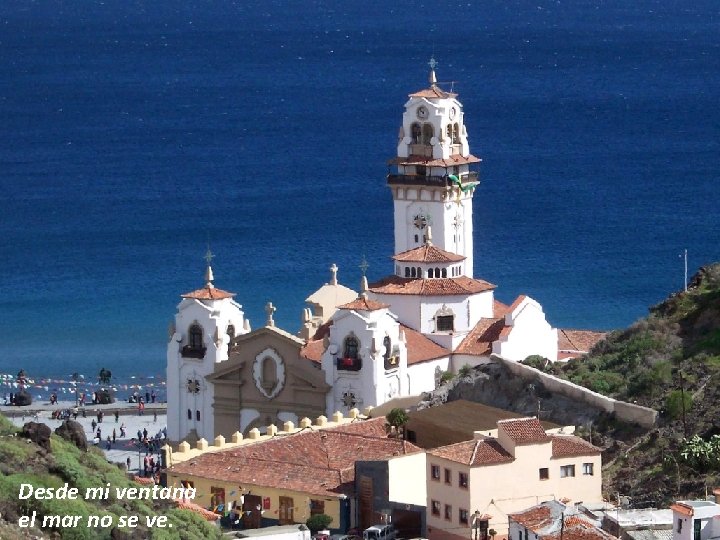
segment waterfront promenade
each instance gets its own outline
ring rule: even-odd
[[[166,403],[146,403],[143,416],[138,414],[138,404],[119,401],[108,405],[85,405],[85,416],[79,413],[76,421],[82,425],[87,437],[88,445],[92,446],[97,427],[101,428],[102,440],[98,446],[105,454],[108,461],[125,465],[130,457],[130,472],[138,473],[142,471],[142,461],[146,451],[132,442],[133,437],[137,441],[138,431],[146,430],[150,439],[166,427]],[[61,401],[52,405],[47,401],[40,401],[28,406],[0,406],[0,411],[16,425],[20,427],[27,422],[35,421],[47,424],[53,431],[62,424],[62,420],[52,418],[53,411],[74,410],[75,401]],[[106,450],[107,435],[112,436],[114,428],[116,432],[116,442],[112,444],[110,450]],[[92,425],[93,419],[97,424],[97,414],[101,410],[105,416],[93,431]],[[120,426],[124,423],[126,430],[125,437],[120,438]],[[115,420],[115,411],[119,412],[118,421]]]

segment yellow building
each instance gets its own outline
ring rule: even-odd
[[[248,441],[233,448],[201,453],[189,459],[171,466],[167,471],[168,485],[188,483],[197,489],[196,503],[209,508],[221,507],[224,513],[236,508],[243,528],[253,528],[279,524],[304,523],[312,514],[325,514],[332,517],[331,530],[344,532],[355,524],[355,461],[380,460],[390,457],[422,452],[419,448],[403,440],[388,437],[384,418],[360,420],[325,429],[314,426],[296,432],[280,433],[254,441]]]

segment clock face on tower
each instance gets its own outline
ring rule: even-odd
[[[455,117],[457,113],[455,107],[452,107],[449,112],[449,116],[452,121]]]
[[[428,109],[423,106],[419,106],[416,112],[417,117],[422,120],[427,119],[429,114]]]

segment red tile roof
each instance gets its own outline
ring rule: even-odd
[[[355,462],[361,460],[379,460],[421,451],[418,447],[406,441],[387,437],[385,430],[385,418],[381,417],[323,430],[305,431],[248,444],[223,451],[206,453],[171,467],[170,472],[221,481],[290,490],[324,496],[336,496],[353,492]]]
[[[176,499],[175,502],[180,509],[186,509],[198,514],[206,520],[211,522],[219,520],[221,517],[220,515],[208,510],[197,504],[187,500]]]
[[[317,363],[321,363],[322,355],[325,350],[324,342],[323,338],[318,340],[313,340],[309,341],[301,348],[299,353],[301,357],[305,358],[313,362]]]
[[[485,281],[473,279],[465,276],[451,278],[429,279],[403,278],[393,275],[370,285],[370,291],[380,294],[394,294],[431,296],[464,295],[478,293],[495,289],[496,286]]]
[[[203,300],[216,300],[234,297],[235,293],[228,292],[214,287],[210,287],[206,286],[206,287],[181,295],[184,298],[189,298]]]
[[[515,444],[529,444],[543,442],[547,442],[550,440],[538,419],[534,417],[532,418],[526,418],[503,420],[498,420],[498,429],[505,432]]]
[[[467,164],[479,163],[483,160],[471,154],[464,156],[455,153],[448,158],[442,158],[434,159],[426,156],[414,155],[406,157],[397,157],[388,161],[388,165],[422,165],[428,167],[449,167]]]
[[[492,343],[499,339],[501,333],[504,327],[504,318],[490,318],[486,319],[481,319],[458,346],[453,353],[483,356],[488,355],[492,352]]]
[[[551,435],[552,445],[552,455],[554,458],[565,457],[580,456],[599,455],[601,450],[580,438],[575,436]]]
[[[437,344],[419,332],[405,325],[401,325],[405,335],[407,348],[407,366],[443,357],[449,355],[450,351]]]
[[[443,262],[458,262],[466,259],[466,257],[458,254],[443,250],[431,244],[428,244],[400,253],[392,257],[394,260],[404,262],[420,262],[424,263]]]
[[[494,439],[484,439],[466,441],[434,449],[428,451],[428,455],[435,456],[473,467],[478,466],[494,465],[511,462],[515,459]]]
[[[553,514],[552,510],[549,506],[542,504],[529,508],[528,510],[521,512],[509,514],[508,517],[519,524],[534,532],[551,525],[556,518]]]
[[[336,309],[353,310],[374,311],[390,307],[389,304],[382,303],[372,300],[365,298],[361,297],[356,299],[349,303],[340,306]]]
[[[504,317],[510,310],[510,306],[507,305],[497,300],[494,300],[493,309],[494,317],[499,318]]]
[[[409,93],[409,97],[431,98],[453,98],[457,96],[457,93],[447,92],[438,87],[437,85],[433,84],[430,88],[424,89],[414,93],[410,94]]]
[[[604,338],[608,334],[605,332],[601,332],[586,330],[558,329],[558,349],[562,351],[586,353],[590,351],[594,345]]]

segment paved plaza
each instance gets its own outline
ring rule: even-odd
[[[148,438],[152,438],[166,427],[166,403],[146,404],[143,415],[138,415],[138,405],[125,402],[118,402],[107,405],[85,405],[85,416],[78,414],[77,420],[83,427],[87,436],[89,446],[92,446],[97,427],[101,428],[102,440],[98,446],[105,454],[108,461],[125,465],[130,457],[130,472],[138,472],[142,470],[142,461],[146,451],[133,444],[131,438],[137,440],[138,431],[147,430]],[[62,420],[52,418],[53,411],[61,411],[67,409],[72,412],[75,406],[75,402],[63,401],[50,405],[49,401],[42,401],[28,406],[21,407],[11,406],[0,407],[0,411],[16,425],[21,427],[26,422],[35,421],[47,424],[53,431],[62,424]],[[110,450],[106,450],[107,436],[112,436],[113,428],[116,433],[116,442],[112,444]],[[94,431],[92,427],[93,420],[97,421],[97,414],[103,410],[104,417],[102,422],[98,423]],[[126,430],[126,437],[120,437],[120,427],[124,423]],[[118,421],[114,420],[116,410],[119,414]]]

